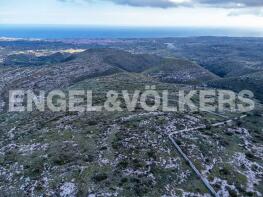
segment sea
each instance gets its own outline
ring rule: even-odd
[[[230,28],[214,28],[178,27],[123,27],[95,26],[88,26],[66,25],[0,25],[0,37],[19,38],[51,39],[67,39],[79,38],[94,39],[127,38],[155,38],[178,37],[188,37],[211,36],[217,36],[240,37],[263,37],[263,29],[252,29]]]

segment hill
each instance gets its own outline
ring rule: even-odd
[[[164,82],[173,83],[177,83],[196,84],[201,84],[207,81],[220,78],[195,63],[192,62],[184,59],[174,58],[165,58],[158,66],[154,66],[151,68],[147,69],[144,73],[154,78]]]
[[[64,62],[71,60],[71,55],[66,53],[61,53],[57,52],[59,53],[55,53],[48,56],[36,56],[32,54],[15,54],[7,56],[4,60],[3,63],[4,66],[37,66],[46,65]]]
[[[230,89],[235,91],[238,92],[242,90],[249,90],[251,91],[256,95],[254,96],[262,101],[263,101],[263,94],[262,90],[263,86],[263,71],[259,72],[258,72],[241,76],[237,77],[234,77],[224,78],[208,82],[208,85],[214,87],[219,88]]]
[[[263,70],[263,60],[262,55],[263,47],[263,43],[261,38],[238,38],[216,37],[198,37],[194,38],[168,39],[162,41],[169,43],[168,50],[173,51],[174,54],[178,56],[182,56],[193,61],[196,61],[198,64],[212,72],[221,77],[232,77],[239,76]]]
[[[86,52],[90,53],[94,53],[98,54],[102,56],[105,62],[111,65],[122,69],[129,72],[134,72],[139,73],[144,71],[149,68],[156,66],[159,66],[163,60],[164,59],[160,57],[155,55],[145,54],[133,54],[122,50],[112,49],[91,49]]]
[[[100,54],[103,58],[106,63],[124,70],[130,72],[142,73],[164,82],[175,83],[200,84],[206,81],[210,80],[219,79],[216,75],[203,68],[197,64],[185,59],[181,58],[169,58],[161,57],[156,55],[144,54],[133,54],[121,50],[113,49],[93,49],[86,52]]]

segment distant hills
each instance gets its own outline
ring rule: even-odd
[[[261,91],[263,87],[261,76],[263,71],[263,40],[260,38],[238,38],[216,37],[194,37],[190,38],[141,39],[118,39],[111,41],[100,40],[94,41],[87,40],[61,41],[20,41],[0,42],[0,45],[11,51],[15,50],[43,49],[58,50],[68,48],[76,48],[87,49],[86,51],[76,54],[70,54],[58,52],[47,56],[37,56],[22,54],[15,54],[7,56],[2,64],[6,68],[18,67],[26,72],[36,66],[30,74],[38,76],[37,81],[30,84],[46,87],[45,82],[52,81],[52,86],[58,87],[62,84],[70,84],[76,81],[80,81],[87,78],[121,72],[141,73],[146,76],[151,77],[162,82],[201,85],[231,89],[237,91],[244,89],[248,89],[254,92],[257,98],[262,99],[262,95]],[[15,71],[5,73],[12,78],[10,73],[14,74]],[[20,73],[22,81],[23,76],[28,76]]]
[[[7,57],[4,62],[4,66],[25,66],[29,67],[38,66],[42,66],[34,72],[38,75],[43,71],[53,73],[57,81],[63,76],[63,79],[82,78],[86,76],[93,75],[95,76],[103,74],[107,74],[107,70],[111,70],[110,73],[115,72],[127,72],[142,73],[164,82],[179,83],[196,84],[205,82],[205,81],[218,79],[218,77],[195,63],[192,62],[185,59],[175,58],[166,58],[155,55],[145,54],[133,54],[120,50],[108,48],[109,49],[89,49],[84,52],[72,55],[63,53],[57,53],[47,56],[43,56],[37,57],[31,54],[14,54]],[[68,72],[73,70],[75,72]],[[55,70],[61,70],[58,72]]]
[[[136,51],[136,53],[149,53],[165,57],[185,59],[189,62],[193,62],[197,65],[190,68],[201,67],[205,69],[203,70],[197,69],[197,71],[191,72],[191,77],[198,76],[197,78],[209,86],[230,89],[237,91],[245,89],[253,91],[256,97],[262,100],[262,93],[263,85],[262,81],[263,63],[263,38],[249,38],[213,37],[189,37],[187,38],[179,38],[149,39],[134,39],[133,41],[129,40],[129,44],[116,44],[116,47],[122,48],[126,50]],[[175,67],[170,65],[165,67],[168,72],[163,72],[158,73],[159,68],[150,69],[150,73],[154,73],[153,76],[160,77],[166,81],[178,83],[178,80],[170,79],[171,71]],[[181,77],[184,77],[188,83],[192,79],[187,79],[187,73],[181,72]],[[180,72],[180,66],[175,68]],[[210,76],[212,72],[215,76]]]
[[[262,53],[263,49],[263,44],[262,39],[258,38],[238,38],[216,37],[201,37],[197,38],[191,38],[175,39],[169,44],[175,47],[169,49],[173,51],[175,56],[182,56],[193,61],[195,61],[200,65],[205,68],[221,77],[230,77],[239,76],[263,70],[263,57]]]
[[[2,63],[6,66],[39,66],[47,64],[53,64],[68,61],[70,60],[70,55],[65,53],[55,53],[48,56],[39,56],[39,57],[32,54],[15,54],[7,56],[4,62]]]
[[[51,90],[57,88],[61,88],[69,86],[77,82],[90,78],[109,75],[121,72],[140,73],[147,77],[151,77],[162,82],[192,84],[202,84],[206,81],[219,79],[215,75],[196,64],[184,59],[167,58],[156,56],[157,55],[141,54],[136,55],[121,50],[113,49],[101,49],[90,49],[80,53],[71,55],[58,53],[48,56],[35,57],[35,56],[23,54],[13,55],[7,57],[4,63],[4,69],[0,70],[2,73],[3,79],[0,85],[0,92],[3,98],[7,99],[7,90],[20,88],[31,89]]]
[[[196,62],[204,68],[222,78],[214,80],[206,84],[213,87],[229,89],[236,91],[240,91],[246,89],[253,91],[257,99],[263,100],[263,91],[262,93],[263,85],[263,39],[259,38],[248,38],[206,37],[198,37],[200,38],[176,39],[173,43],[174,49],[170,49],[178,56],[182,56]]]

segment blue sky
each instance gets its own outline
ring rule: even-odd
[[[0,0],[0,24],[64,24],[87,25],[131,26],[179,26],[212,27],[232,27],[255,28],[263,28],[263,0],[126,0],[39,0]]]

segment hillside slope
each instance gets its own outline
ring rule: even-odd
[[[135,55],[124,51],[108,48],[110,49],[90,49],[86,51],[72,55],[63,60],[64,59],[58,58],[64,62],[49,64],[45,64],[37,67],[29,61],[29,66],[26,67],[17,65],[5,67],[2,74],[3,79],[0,84],[0,93],[5,98],[9,89],[20,89],[24,88],[31,89],[51,90],[55,88],[59,88],[68,86],[76,82],[89,78],[126,71],[131,72],[141,73],[164,82],[177,83],[200,84],[206,81],[218,79],[218,77],[196,64],[186,60],[180,59],[174,59],[164,58],[154,55]],[[52,55],[43,59],[41,63],[54,60],[57,55]],[[25,60],[23,55],[23,60]]]
[[[191,38],[174,38],[161,39],[159,42],[161,46],[166,47],[166,50],[164,47],[163,50],[168,54],[174,54],[175,56],[184,57],[191,60],[196,62],[203,67],[214,73],[219,76],[224,77],[234,77],[248,74],[263,70],[263,60],[262,56],[263,46],[262,38],[239,38],[217,37],[195,37]]]
[[[154,78],[164,82],[176,83],[199,84],[209,80],[214,80],[220,78],[203,68],[197,64],[185,59],[175,58],[166,58],[155,55],[145,54],[133,54],[123,51],[115,49],[94,49],[92,50],[88,50],[89,54],[91,52],[102,55],[105,62],[111,65],[122,69],[129,72],[143,73]]]
[[[223,78],[221,79],[208,82],[208,85],[211,86],[218,88],[230,89],[239,92],[237,91],[245,90],[249,90],[253,92],[257,98],[263,101],[263,95],[262,91],[263,87],[263,71],[259,72],[258,72],[237,77]]]
[[[219,79],[219,77],[213,74],[207,70],[196,64],[190,61],[183,59],[167,58],[162,61],[160,65],[152,67],[152,68],[146,70],[144,73],[155,78],[160,80],[164,82],[175,83],[197,84],[201,84],[206,81],[217,79]]]

